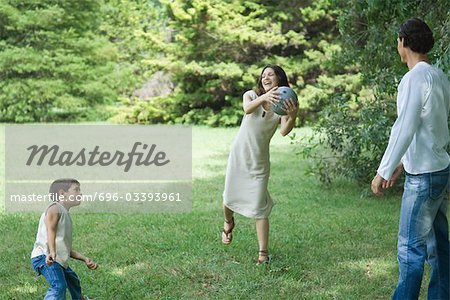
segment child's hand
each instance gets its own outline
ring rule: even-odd
[[[97,269],[98,265],[92,260],[91,259],[86,257],[85,263],[86,265],[89,269],[93,270]]]
[[[46,256],[46,264],[49,266],[51,266],[55,260],[56,258],[56,253],[50,253],[50,254]]]

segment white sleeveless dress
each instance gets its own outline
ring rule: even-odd
[[[271,111],[265,111],[261,105],[256,110],[250,114],[244,115],[239,131],[233,142],[228,160],[225,184],[225,188],[223,194],[223,202],[226,207],[244,216],[258,219],[268,217],[272,209],[273,203],[267,188],[270,171],[270,158],[269,149],[270,141],[274,134],[278,126],[281,117]],[[246,92],[253,100],[257,98],[256,93],[252,90]]]

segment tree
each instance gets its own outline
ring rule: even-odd
[[[316,86],[318,76],[322,75],[328,78],[327,72],[334,76],[327,61],[333,52],[338,50],[333,43],[336,33],[334,13],[329,0],[305,2],[278,1],[224,1],[214,0],[170,1],[162,0],[166,17],[166,32],[172,33],[165,43],[154,41],[155,49],[162,55],[141,61],[151,73],[162,69],[171,74],[176,86],[175,92],[170,96],[135,102],[133,113],[127,116],[129,122],[149,123],[164,122],[204,124],[212,126],[234,126],[239,124],[242,117],[241,98],[245,89],[252,88],[262,66],[268,63],[279,63],[287,72],[292,86],[302,95],[302,90],[311,86]],[[304,104],[304,110],[317,111],[320,104],[317,99],[321,95]],[[316,87],[321,93],[323,88]]]
[[[105,0],[101,7],[101,15],[102,21],[98,29],[98,33],[103,36],[107,37],[108,41],[116,47],[118,52],[117,67],[119,71],[116,73],[119,78],[120,86],[118,86],[118,93],[127,98],[139,87],[148,75],[156,70],[149,70],[145,63],[146,60],[161,58],[161,53],[165,47],[166,33],[165,29],[167,18],[162,4],[157,1],[113,0]]]
[[[376,170],[387,145],[390,129],[396,117],[396,88],[403,74],[407,72],[407,67],[401,63],[396,48],[397,34],[400,24],[412,17],[422,18],[431,26],[437,42],[430,56],[431,60],[448,74],[450,69],[449,47],[450,43],[450,13],[448,9],[448,1],[415,1],[411,0],[391,1],[361,1],[357,0],[345,1],[337,0],[335,4],[338,11],[338,25],[341,36],[341,44],[346,47],[333,61],[350,66],[361,75],[362,92],[358,93],[338,92],[324,103],[320,118],[315,130],[316,134],[310,145],[304,148],[305,155],[316,159],[312,169],[325,183],[337,176],[343,176],[354,179],[363,184],[369,183]]]
[[[51,121],[58,120],[74,120],[93,109],[97,104],[111,102],[117,99],[114,82],[111,77],[117,55],[117,49],[103,37],[96,34],[101,21],[99,11],[101,6],[100,2],[94,0],[80,1],[47,0],[45,1],[1,1],[0,6],[0,91],[0,121],[19,122]]]

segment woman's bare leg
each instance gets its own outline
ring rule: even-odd
[[[259,246],[259,252],[260,250],[258,261],[263,261],[268,259],[268,250],[269,228],[269,222],[268,218],[264,218],[262,219],[256,219],[256,228]],[[261,251],[265,251],[266,252],[261,252]]]
[[[233,211],[224,205],[223,207],[224,209],[224,229],[222,235],[222,242],[225,244],[230,244],[232,240],[232,231],[234,227]]]

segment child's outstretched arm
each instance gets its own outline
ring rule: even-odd
[[[89,269],[93,270],[97,269],[98,265],[94,261],[87,257],[76,251],[72,250],[70,253],[70,257],[84,262]]]
[[[56,238],[57,226],[60,216],[58,208],[54,205],[49,207],[46,213],[45,219],[45,223],[47,230],[47,242],[49,250],[49,253],[46,258],[46,263],[48,266],[52,265],[56,258]]]

